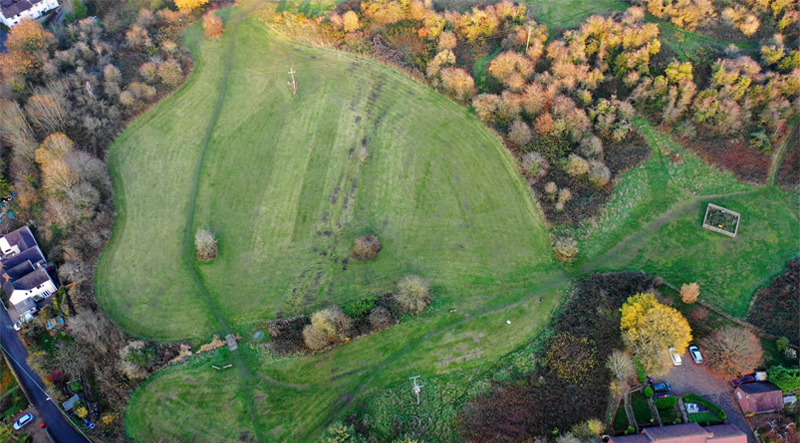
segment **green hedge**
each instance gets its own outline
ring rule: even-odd
[[[768,373],[768,380],[785,392],[792,392],[800,389],[800,368],[794,368],[792,369],[781,366],[774,366],[769,368]]]
[[[349,317],[355,321],[359,321],[373,309],[378,301],[378,297],[376,295],[372,295],[350,303],[342,307],[342,311]]]
[[[634,357],[634,361],[638,380],[641,384],[647,381],[647,376],[642,364],[638,357]]]
[[[721,421],[727,419],[725,411],[715,404],[707,400],[698,394],[691,393],[687,394],[683,397],[684,402],[696,403],[702,406],[715,414]]]
[[[678,397],[671,396],[667,397],[657,398],[655,401],[655,405],[658,409],[662,409],[673,408],[677,405]]]

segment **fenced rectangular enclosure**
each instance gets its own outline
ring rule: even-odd
[[[706,210],[703,223],[703,228],[711,230],[734,238],[737,235],[740,218],[740,214],[722,207],[709,203]]]

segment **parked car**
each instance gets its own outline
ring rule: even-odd
[[[16,331],[20,331],[25,325],[33,320],[33,317],[36,312],[35,308],[19,316],[18,320],[13,326]]]
[[[670,357],[672,361],[675,366],[680,366],[682,363],[681,357],[679,353],[678,353],[676,349],[671,347],[669,350]]]
[[[751,375],[746,375],[732,380],[731,385],[735,388],[742,384],[751,383],[756,381],[755,375],[753,374],[749,374]]]
[[[35,416],[31,413],[27,413],[18,419],[14,424],[14,430],[18,430],[29,424],[34,421]]]
[[[700,352],[698,347],[694,345],[693,345],[689,347],[689,353],[695,364],[700,364],[703,362],[703,358],[701,353]]]
[[[667,393],[671,391],[671,385],[667,382],[662,382],[660,383],[656,383],[651,386],[655,394],[656,393]]]

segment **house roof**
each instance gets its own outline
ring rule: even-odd
[[[709,433],[696,423],[683,424],[668,426],[648,428],[642,431],[654,442],[706,443]]]
[[[744,413],[760,413],[783,409],[783,394],[781,390],[771,383],[765,382],[756,382],[740,385],[737,389],[737,398]]]
[[[0,9],[5,17],[10,19],[32,8],[43,0],[21,0],[17,1],[11,0],[0,0]]]
[[[5,273],[9,275],[10,279],[16,279],[21,277],[33,271],[35,268],[30,260],[26,260],[15,267],[7,269]]]
[[[34,264],[44,262],[45,258],[41,250],[38,246],[34,246],[23,251],[11,257],[0,259],[0,261],[4,270],[11,269],[27,261],[29,261]]]
[[[642,434],[633,434],[629,435],[614,437],[609,438],[609,443],[650,443],[649,439],[646,435]]]
[[[3,236],[3,239],[11,246],[17,246],[21,252],[22,251],[38,245],[29,227],[28,226],[24,226]],[[0,0],[0,6],[5,14],[6,9],[4,5],[13,0]]]
[[[756,394],[767,393],[775,391],[782,392],[779,388],[771,383],[767,382],[754,382],[740,385],[738,388],[747,394]]]
[[[707,426],[703,428],[713,436],[709,440],[709,442],[720,443],[747,443],[747,435],[737,427],[731,424],[722,424],[724,425]]]
[[[32,289],[50,280],[50,276],[45,268],[39,268],[16,280],[12,284],[15,290],[27,290]]]

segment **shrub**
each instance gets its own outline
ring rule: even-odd
[[[658,409],[663,409],[672,408],[677,405],[678,397],[670,396],[668,397],[663,397],[655,399],[655,404]]]
[[[379,297],[372,295],[345,305],[342,309],[345,315],[356,321],[360,320],[366,315],[372,311]]]
[[[585,175],[590,171],[591,166],[586,160],[579,156],[574,154],[571,154],[568,159],[565,168],[565,172],[572,177],[576,177],[580,176]]]
[[[617,379],[621,381],[624,381],[630,378],[634,372],[634,365],[630,357],[625,352],[618,350],[614,350],[609,356],[606,361],[606,366]]]
[[[180,10],[185,11],[196,9],[208,3],[208,0],[175,0],[175,4]]]
[[[699,285],[696,283],[692,283],[690,284],[683,284],[681,288],[680,293],[682,299],[684,303],[691,304],[696,302],[700,294]]]
[[[382,306],[377,306],[370,312],[369,319],[371,326],[374,331],[380,331],[388,328],[392,325],[393,319],[390,311],[386,307]]]
[[[197,252],[197,258],[199,261],[208,262],[214,260],[218,254],[218,250],[217,241],[213,234],[209,230],[203,229],[199,229],[195,236],[195,244]]]
[[[791,392],[800,390],[800,368],[786,368],[782,366],[774,366],[768,369],[768,380],[785,392]]]
[[[80,382],[76,380],[70,383],[70,388],[73,392],[78,393],[79,393],[83,391],[83,388]]]
[[[727,417],[725,411],[715,404],[709,401],[703,397],[697,394],[690,393],[683,396],[684,402],[696,403],[702,406],[707,409],[713,413],[721,420],[725,420]]]
[[[221,37],[224,31],[222,20],[218,17],[212,12],[209,12],[204,15],[203,20],[203,27],[206,37],[214,39]]]
[[[375,258],[381,248],[381,243],[375,235],[371,234],[366,234],[355,239],[352,255],[356,260],[365,261]]]
[[[520,120],[515,120],[512,124],[509,129],[509,139],[515,144],[519,146],[523,146],[529,144],[532,138],[532,134],[529,127],[524,121]]]
[[[308,332],[310,335],[314,344],[318,344],[318,339],[322,337],[329,342],[340,342],[346,340],[346,336],[352,327],[352,320],[345,315],[337,306],[330,308],[315,312],[311,317],[311,324],[304,329],[304,336],[307,340],[307,344],[312,349],[320,349],[320,347],[311,346],[308,342],[307,331],[312,330],[315,332]]]
[[[775,344],[778,351],[781,352],[788,348],[789,342],[788,338],[784,336],[785,337],[781,337],[775,341]]]
[[[555,240],[555,243],[553,249],[557,259],[562,262],[570,262],[574,260],[578,253],[577,242],[571,238],[567,237],[560,237]]]
[[[647,397],[651,397],[654,395],[654,391],[652,387],[648,386],[644,388],[644,395]]]
[[[183,80],[183,73],[180,64],[174,60],[169,60],[158,65],[157,71],[159,77],[163,83],[171,87],[177,87]]]
[[[416,275],[410,275],[402,278],[398,284],[398,291],[395,297],[397,301],[405,311],[415,313],[421,312],[431,301],[431,299],[428,281],[421,277]]]

